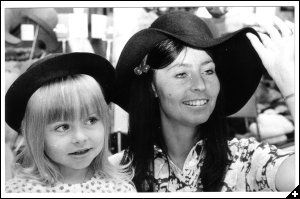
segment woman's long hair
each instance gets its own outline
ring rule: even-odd
[[[143,192],[149,191],[150,192],[154,191],[154,145],[159,146],[167,157],[167,150],[168,152],[162,133],[158,98],[155,97],[151,84],[153,80],[154,71],[150,69],[147,73],[134,77],[131,87],[130,96],[130,101],[128,110],[129,114],[129,144],[127,152],[128,157],[133,157],[133,165],[135,168],[135,174],[133,181],[138,191]],[[202,182],[204,191],[219,191],[222,186],[223,179],[225,175],[227,166],[229,163],[229,149],[227,143],[225,125],[222,108],[222,91],[220,91],[215,109],[207,122],[197,127],[197,132],[204,141],[205,160],[199,178]],[[161,69],[172,63],[186,46],[178,41],[168,39],[159,43],[155,47],[147,56],[145,62],[153,69]],[[125,162],[126,155],[123,159]]]
[[[108,178],[127,180],[130,180],[132,173],[128,173],[122,168],[113,167],[108,160],[110,153],[108,147],[108,141],[110,129],[110,119],[108,107],[105,101],[101,87],[95,79],[90,76],[81,74],[81,75],[68,76],[67,78],[58,79],[38,89],[31,97],[28,102],[24,118],[21,125],[22,133],[25,139],[24,147],[20,154],[16,157],[16,162],[21,163],[16,166],[18,176],[36,181],[46,185],[54,184],[63,179],[63,177],[56,163],[48,157],[44,150],[45,137],[44,133],[46,125],[54,121],[61,120],[73,120],[77,117],[85,118],[92,111],[96,111],[103,123],[105,132],[104,139],[104,144],[100,153],[94,158],[89,167],[92,171],[101,173]]]

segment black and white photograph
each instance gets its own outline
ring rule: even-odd
[[[292,1],[280,2],[211,2],[205,1],[153,2],[27,2],[1,1],[1,188],[1,197],[67,197],[82,198],[123,197],[127,198],[146,197],[246,197],[287,197],[298,198],[299,168],[299,2]]]

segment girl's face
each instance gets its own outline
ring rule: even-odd
[[[162,120],[171,122],[173,124],[177,124],[194,127],[207,121],[214,109],[219,91],[220,91],[220,84],[215,71],[215,65],[210,56],[204,50],[197,50],[188,47],[182,51],[173,63],[162,69],[155,70],[153,88],[160,101],[160,109]]]
[[[90,165],[93,160],[101,151],[103,147],[104,143],[105,128],[102,121],[97,113],[89,114],[83,118],[77,118],[73,121],[56,121],[47,125],[45,129],[45,152],[49,157],[51,159],[58,164],[61,171],[68,171],[86,169]]]

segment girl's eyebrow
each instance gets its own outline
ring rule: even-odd
[[[64,125],[66,124],[69,125],[69,122],[65,122],[61,121],[59,122],[51,122],[46,125],[46,128],[53,128],[57,126]]]
[[[61,120],[63,119],[59,120],[54,120],[48,124],[64,123],[67,123],[71,121],[65,120]]]
[[[94,116],[99,117],[99,115],[96,111],[95,113],[87,114],[87,117],[93,117]]]

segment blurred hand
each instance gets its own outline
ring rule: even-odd
[[[276,16],[270,21],[263,20],[257,23],[255,28],[258,32],[262,41],[262,43],[254,34],[248,33],[246,35],[257,52],[261,59],[266,69],[270,75],[276,83],[279,88],[284,96],[289,94],[294,93],[294,58],[295,54],[294,47],[294,24],[288,21],[284,22]]]

